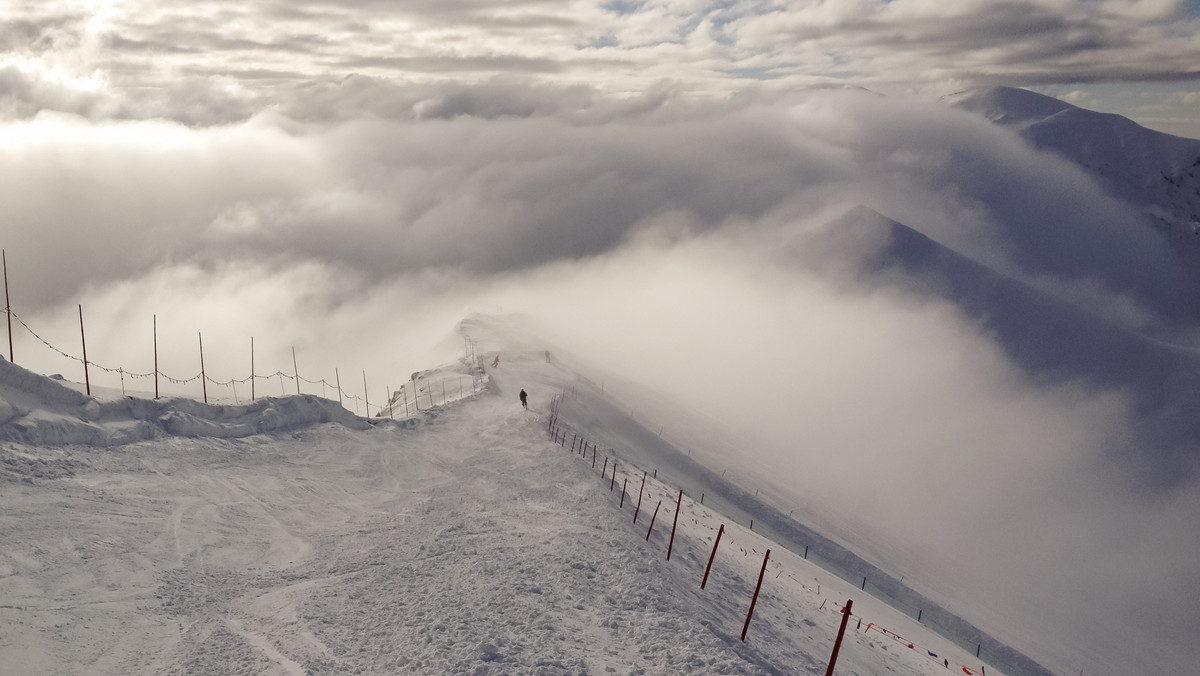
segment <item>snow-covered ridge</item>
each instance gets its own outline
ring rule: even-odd
[[[1200,235],[1200,140],[1178,137],[1145,128],[1122,116],[1089,111],[1056,99],[1016,88],[997,87],[954,94],[946,100],[965,110],[981,114],[999,125],[1013,129],[1036,148],[1056,153],[1087,169],[1111,194],[1140,208],[1152,221],[1171,232]]]
[[[279,398],[265,397],[243,405],[212,405],[188,399],[176,398],[158,400],[129,397],[106,401],[86,396],[53,379],[35,374],[0,357],[0,439],[36,445],[78,444],[96,446],[111,446],[166,436],[236,438],[330,422],[335,422],[353,429],[369,427],[367,420],[354,415],[335,402],[312,395],[302,395]]]

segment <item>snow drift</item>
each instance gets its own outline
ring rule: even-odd
[[[118,445],[165,436],[231,438],[240,438],[262,433],[305,427],[320,423],[335,422],[354,429],[361,429],[368,423],[332,401],[313,396],[262,398],[244,405],[210,405],[184,398],[158,400],[129,397],[104,402],[87,396],[53,379],[37,375],[0,357],[0,439],[34,445],[80,444],[94,446]]]

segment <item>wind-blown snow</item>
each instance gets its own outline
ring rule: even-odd
[[[429,407],[405,421],[357,418],[325,399],[298,396],[258,400],[245,406],[208,406],[182,400],[101,402],[6,363],[0,373],[4,442],[0,455],[0,660],[11,674],[680,674],[823,674],[845,599],[854,599],[853,630],[842,647],[838,674],[923,674],[980,672],[981,662],[906,616],[686,495],[670,562],[665,560],[677,488],[671,467],[648,479],[636,526],[633,458],[621,457],[616,492],[587,459],[551,442],[546,429],[552,395],[564,394],[582,416],[592,398],[573,401],[572,385],[583,381],[540,345],[491,337],[483,361],[501,356],[483,393],[455,404]],[[773,550],[746,643],[738,639],[765,549]],[[583,418],[570,422],[603,445],[609,428],[635,429],[610,414],[608,426]],[[706,591],[698,590],[716,527],[727,527]],[[662,502],[651,538],[645,539],[652,503]],[[514,393],[523,387],[530,392],[531,410],[521,410]],[[630,492],[620,507],[619,489],[628,478]]]

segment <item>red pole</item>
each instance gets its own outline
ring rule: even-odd
[[[623,502],[625,498],[627,482],[627,477],[623,479],[623,489],[619,506],[619,508],[623,509]]]
[[[608,457],[606,455],[606,460],[604,465],[602,469],[602,477],[606,474],[606,470],[608,461]]]
[[[657,505],[648,529],[646,537],[646,541],[648,541],[652,532],[653,527],[656,519],[657,514],[661,505],[661,499]]]
[[[592,464],[594,469],[596,462],[596,458],[597,450],[595,446],[593,446],[593,462]]]
[[[9,298],[9,289],[7,275],[6,252],[0,250],[0,255],[3,259],[3,271],[5,288],[6,308],[8,331],[8,339],[10,351],[10,356],[9,361],[13,364],[13,345],[11,319],[11,304]]]
[[[153,315],[153,333],[154,355],[155,379],[155,399],[159,398],[159,371],[158,364],[157,341],[157,320],[156,315]]]
[[[667,554],[667,561],[669,561],[673,547],[673,542],[677,526],[679,513],[681,506],[682,497],[683,493],[683,489],[680,489],[676,513],[675,511],[675,516]]]
[[[843,610],[843,617],[837,638],[836,638],[833,650],[825,676],[832,676],[840,648],[851,612],[852,600],[848,600],[846,605]]]
[[[207,403],[206,375],[205,371],[202,341],[202,334],[198,333],[199,339],[200,358],[201,366],[201,376],[204,400],[205,403]]]
[[[85,382],[87,395],[91,396],[90,387],[90,378],[88,372],[88,363],[86,351],[86,343],[81,303],[79,306],[79,313],[81,329],[81,338],[83,353],[83,362],[85,373]]]
[[[741,635],[741,639],[744,643],[750,621],[758,598],[770,553],[770,549],[768,549],[764,557],[763,563],[758,581]],[[844,630],[848,615],[843,620],[843,624],[842,629]],[[827,676],[833,672],[831,670]]]
[[[635,513],[633,518],[633,522],[635,525],[640,511],[640,507],[642,500],[644,490],[639,492],[639,496],[637,505],[635,509]],[[643,490],[644,488],[644,478],[643,480]]]
[[[615,474],[617,470],[617,464],[614,459],[614,473],[612,476],[610,483],[610,492],[614,491],[615,485]]]
[[[705,589],[706,584],[713,561],[721,538],[723,534],[724,525],[723,522],[720,526],[707,566],[702,580],[701,589]]]

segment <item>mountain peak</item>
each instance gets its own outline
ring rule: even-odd
[[[1042,120],[1066,110],[1077,107],[1053,97],[1014,87],[997,86],[993,87],[968,90],[949,95],[944,100],[959,108],[980,114],[992,121],[1005,125],[1011,125]]]
[[[1177,137],[1143,127],[1125,117],[1083,109],[1051,97],[1025,90],[1007,87],[993,87],[963,92],[946,97],[945,101],[961,109],[982,115],[996,124],[1013,129],[1033,147],[1060,155],[1083,168],[1110,194],[1136,207],[1191,260],[1200,259],[1200,249],[1190,236],[1200,234],[1200,140]]]

